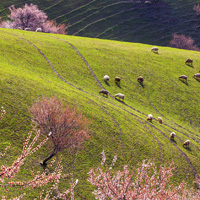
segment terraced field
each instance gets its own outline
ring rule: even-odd
[[[199,176],[200,170],[200,122],[199,114],[200,82],[193,78],[194,74],[200,71],[200,60],[198,52],[159,47],[159,55],[150,51],[152,46],[136,43],[130,43],[70,36],[48,34],[6,29],[0,29],[0,88],[1,94],[0,105],[4,106],[7,112],[5,118],[0,122],[1,130],[0,136],[1,140],[0,149],[3,150],[10,142],[12,147],[6,158],[7,164],[11,163],[21,150],[24,138],[31,128],[31,117],[28,110],[35,100],[44,96],[57,96],[65,102],[81,109],[88,118],[93,118],[91,128],[92,139],[84,144],[84,149],[72,152],[63,151],[63,165],[66,173],[73,172],[74,178],[78,178],[79,182],[75,191],[77,199],[93,199],[91,192],[93,188],[87,181],[87,172],[93,167],[97,167],[101,160],[101,151],[105,150],[109,163],[117,152],[118,158],[116,169],[119,165],[128,164],[133,167],[144,159],[153,159],[157,165],[168,164],[173,160],[177,167],[172,181],[176,184],[184,179],[189,185],[193,185],[194,178]],[[50,151],[51,145],[47,144],[37,154],[32,156],[16,179],[31,176],[31,170],[35,171],[42,170],[39,163]],[[30,194],[31,189],[27,187],[27,198],[32,199],[38,195],[38,189]],[[113,95],[119,92],[125,94],[125,101],[116,100]],[[187,84],[177,79],[181,74],[185,74],[189,77]],[[109,90],[109,97],[104,97],[98,93],[101,88]],[[182,143],[187,139],[192,140],[190,149],[183,148]],[[188,66],[184,63],[187,58],[194,59],[194,67]],[[137,81],[139,74],[145,78],[144,86],[140,85]],[[114,84],[114,76],[121,76],[121,85]],[[147,122],[146,117],[150,112],[154,117],[153,123]],[[112,78],[107,85],[102,77],[106,74]],[[173,130],[176,134],[175,142],[170,140],[169,135]],[[159,115],[163,118],[164,124],[159,124],[156,120]],[[63,180],[60,187],[67,187],[67,182]],[[11,188],[15,195],[20,194],[20,190],[15,191]],[[0,188],[2,195],[8,194]]]
[[[200,19],[193,9],[193,6],[199,4],[200,0],[184,0],[180,1],[166,0],[162,0],[151,3],[140,3],[140,1],[132,0],[125,1],[121,0],[74,0],[75,1],[67,0],[61,0],[53,1],[41,0],[25,1],[13,0],[7,1],[3,0],[0,4],[0,16],[5,17],[9,12],[7,8],[11,5],[21,6],[25,3],[34,3],[39,5],[39,8],[45,11],[51,19],[55,19],[60,23],[64,23],[69,24],[68,34],[73,35],[116,40],[160,45],[167,46],[172,37],[172,33],[183,34],[192,37],[197,45],[200,46]]]

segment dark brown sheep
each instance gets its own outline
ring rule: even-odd
[[[139,76],[137,79],[137,80],[139,83],[143,83],[144,80],[142,76]]]
[[[101,94],[105,95],[104,94],[108,97],[108,91],[103,89],[99,91],[99,94],[103,93]]]
[[[120,77],[115,77],[115,82],[120,82],[121,78],[120,80]]]
[[[185,62],[185,64],[192,65],[193,65],[193,60],[191,59],[187,59]]]

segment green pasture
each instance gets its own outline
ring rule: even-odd
[[[91,168],[99,166],[101,161],[101,152],[105,150],[107,157],[107,163],[110,164],[114,155],[118,153],[118,159],[115,170],[124,164],[135,167],[145,159],[153,159],[157,166],[174,162],[176,167],[172,181],[176,185],[184,179],[190,186],[194,186],[194,176],[200,173],[200,133],[199,103],[200,95],[200,82],[193,78],[194,74],[200,71],[200,60],[198,52],[182,50],[171,48],[159,47],[159,54],[151,52],[151,45],[113,41],[72,36],[39,33],[8,29],[0,29],[0,89],[1,93],[0,104],[6,111],[6,115],[0,123],[1,152],[7,145],[11,144],[11,148],[1,164],[10,165],[21,152],[24,139],[31,128],[31,116],[28,109],[35,101],[44,97],[58,96],[63,102],[79,109],[92,121],[90,128],[91,139],[84,143],[84,149],[77,151],[64,151],[62,164],[66,173],[73,173],[73,177],[80,180],[75,190],[76,199],[95,199],[90,192],[94,189],[87,180],[87,174]],[[30,179],[32,172],[42,171],[39,162],[51,152],[51,144],[47,143],[43,148],[31,156],[25,163],[21,171],[17,176],[15,180]],[[98,93],[101,89],[88,67],[77,51],[84,57],[99,82],[112,96],[104,97]],[[37,197],[40,190],[27,188],[26,199],[32,199]],[[10,194],[1,188],[1,195],[19,195],[21,191],[10,187]],[[116,100],[112,97],[117,93],[122,93],[126,96],[124,103]],[[182,143],[188,139],[192,142],[189,149],[183,148]],[[68,188],[69,180],[62,180],[59,187]],[[177,78],[184,74],[188,76],[187,84]],[[144,76],[144,86],[140,85],[137,81],[139,75]],[[187,66],[184,61],[189,58],[194,60],[193,66]],[[155,117],[152,123],[147,122],[146,117],[150,113]],[[170,141],[169,136],[172,131],[176,133],[175,141]],[[110,76],[110,81],[106,84],[102,78],[106,74]],[[118,86],[114,80],[115,76],[121,77],[121,82]],[[163,117],[164,123],[160,125],[157,121],[158,116]]]

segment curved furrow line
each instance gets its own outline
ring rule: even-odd
[[[128,10],[121,11],[112,15],[102,18],[93,22],[89,24],[88,24],[82,28],[78,31],[73,34],[74,35],[76,35],[86,28],[90,27],[88,26],[92,26],[92,25],[97,23],[101,21],[107,20],[107,19],[112,17],[115,16],[119,15],[120,14],[125,13],[125,12],[134,10],[136,8],[132,8],[130,9],[126,9]]]
[[[188,163],[190,167],[191,168],[195,178],[199,178],[199,176],[195,168],[192,164],[188,156],[176,145],[160,130],[154,125],[148,122],[135,114],[134,114],[131,112],[112,103],[108,101],[105,101],[108,103],[123,110],[131,115],[136,117],[142,124],[143,122],[143,121],[147,124],[149,125],[158,131],[171,142],[174,146],[182,155]],[[31,42],[24,38],[18,37],[17,35],[9,33],[5,31],[1,31],[4,32],[5,32],[5,33],[13,35],[19,38],[20,39],[24,40],[30,44],[35,46],[33,47],[36,48],[40,54],[45,58],[46,61],[49,61],[48,64],[50,63],[50,62],[47,57],[45,55],[45,57],[42,55],[44,55],[41,51],[41,49],[39,52],[39,48],[38,48],[33,44]],[[64,80],[65,83],[69,84],[63,77],[62,80]],[[77,89],[76,87],[71,84],[70,84],[71,86],[76,88]],[[84,91],[82,90],[80,91],[83,91],[83,92],[88,94],[88,93]],[[199,185],[197,185],[198,190],[199,189]],[[50,67],[52,65],[51,63]]]
[[[57,2],[50,6],[45,8],[46,9],[42,9],[45,11],[48,10],[61,3],[63,0],[57,0]]]
[[[85,17],[84,17],[78,21],[75,22],[70,25],[69,27],[73,26],[81,22],[81,21],[85,21],[83,20],[87,19],[92,16],[96,14],[101,12],[103,10],[107,8],[115,5],[120,4],[131,3],[127,1],[118,1],[120,2],[116,2],[114,3],[108,4],[105,6],[100,7],[97,11],[95,8],[93,13],[88,15]],[[69,22],[69,20],[77,17],[78,16],[83,15],[81,14],[86,14],[88,11],[84,12],[83,12],[78,15],[76,15],[72,17],[67,19]]]
[[[83,8],[89,5],[90,4],[91,4],[96,1],[98,0],[90,0],[92,1],[88,3],[79,7],[72,10],[67,13],[66,13],[55,18],[54,17],[55,20],[65,16],[74,12],[80,9],[81,8]],[[64,0],[60,0],[62,1]]]
[[[163,159],[162,150],[161,144],[157,137],[150,131],[148,127],[144,125],[144,128],[149,131],[149,132],[154,138],[156,140],[160,150],[160,162],[163,163]]]

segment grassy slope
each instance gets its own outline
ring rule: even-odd
[[[9,164],[18,155],[22,147],[24,137],[31,128],[31,122],[28,108],[38,97],[55,95],[62,99],[66,102],[79,107],[89,118],[93,117],[91,128],[92,139],[85,144],[85,148],[78,152],[64,153],[63,165],[66,173],[74,172],[74,177],[80,179],[76,192],[77,198],[92,199],[91,192],[92,188],[86,180],[89,169],[98,166],[100,162],[100,152],[104,149],[110,162],[117,151],[119,160],[116,165],[124,164],[128,161],[130,165],[135,165],[144,159],[153,158],[158,165],[174,161],[177,168],[173,179],[175,183],[185,178],[190,185],[194,178],[192,166],[200,173],[199,164],[200,149],[199,122],[199,101],[200,95],[199,91],[200,83],[191,76],[199,71],[200,62],[198,52],[159,47],[159,54],[150,53],[151,46],[142,44],[111,41],[78,37],[46,34],[4,29],[0,29],[1,50],[0,48],[0,89],[1,93],[0,104],[5,107],[7,114],[0,124],[1,128],[1,151],[8,143],[12,144],[12,151],[6,159]],[[75,46],[85,58],[89,64],[102,85],[113,95],[119,92],[125,94],[125,105],[109,97],[105,98],[98,94],[100,88],[89,70],[83,61],[73,48],[64,41],[69,42]],[[25,164],[25,168],[18,177],[24,176],[29,177],[30,173],[25,169],[30,169],[30,163],[34,163],[32,169],[40,170],[39,163],[50,151],[50,144],[48,144]],[[44,53],[58,73],[67,81],[76,87],[70,86],[56,76],[50,65],[39,52],[38,48]],[[152,124],[146,122],[146,116],[151,112],[155,118],[162,116],[164,120],[163,126],[154,120]],[[182,142],[187,139],[192,140],[191,149],[182,148]],[[168,136],[173,130],[177,134],[176,143],[170,142]],[[188,85],[178,80],[178,75],[186,74],[188,78]],[[184,61],[188,58],[194,59],[194,67],[185,66]],[[141,74],[145,79],[144,87],[137,83],[136,79]],[[123,79],[119,88],[114,82],[114,76],[119,76]],[[107,73],[111,78],[109,85],[105,84],[102,78]],[[31,199],[39,194],[35,191],[29,198]],[[66,182],[62,181],[62,187],[66,187]]]
[[[40,9],[44,10],[51,19],[55,19],[60,23],[69,23],[70,25],[68,32],[71,35],[75,35],[101,38],[144,43],[162,45],[168,45],[173,33],[181,34],[185,34],[186,36],[190,36],[194,39],[196,44],[200,44],[199,34],[200,36],[199,16],[197,16],[193,10],[193,6],[200,3],[200,0],[184,0],[180,1],[166,0],[162,0],[156,3],[148,4],[142,4],[137,1],[108,0],[104,1],[100,0],[61,0],[57,1],[49,0],[41,0],[23,1],[15,0],[5,1],[1,1],[0,16],[5,17],[8,13],[8,7],[13,4],[20,7],[26,2],[38,4]]]

